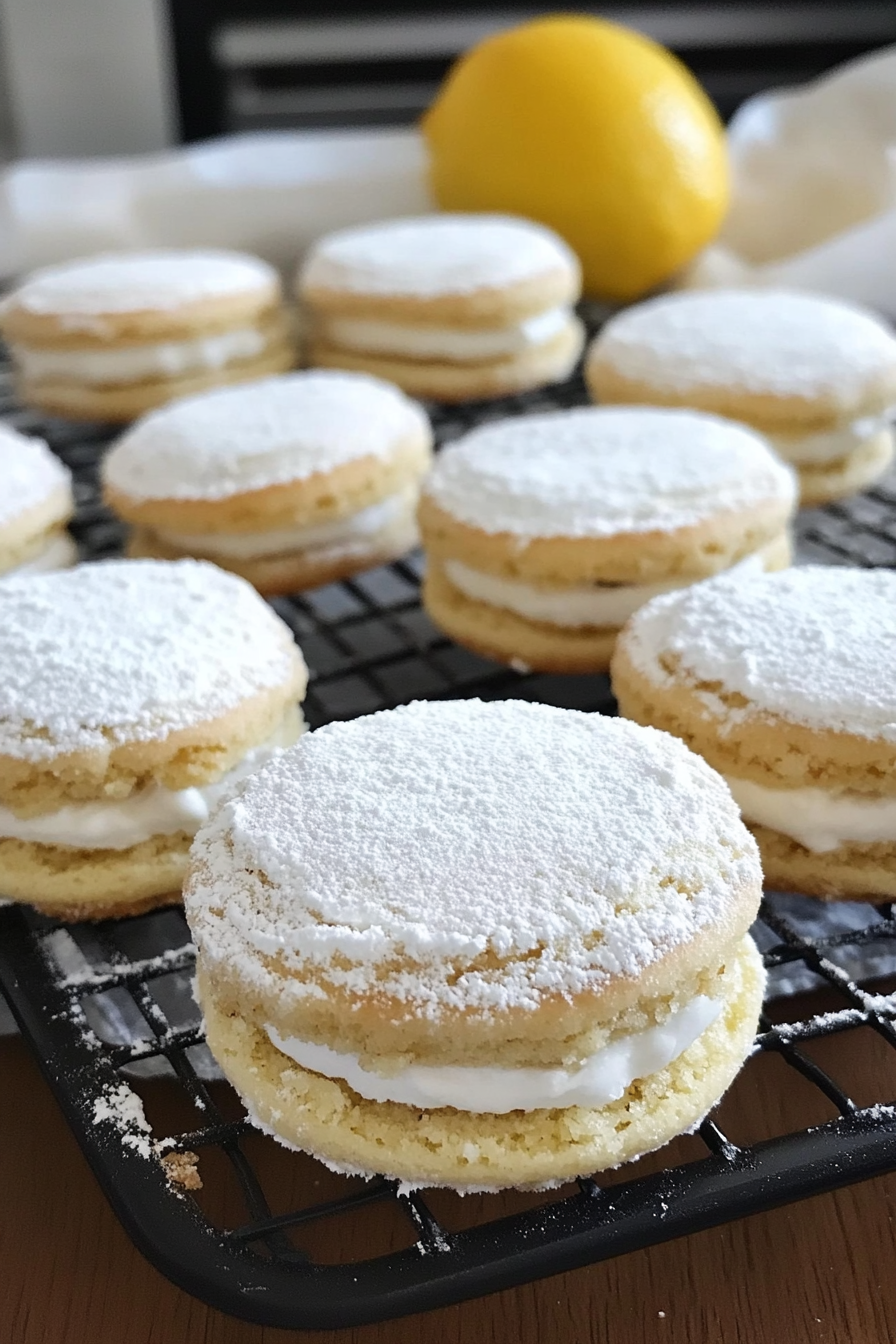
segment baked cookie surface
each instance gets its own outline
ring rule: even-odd
[[[694,589],[656,599],[636,614],[621,636],[612,666],[613,688],[624,715],[677,734],[724,776],[760,846],[768,885],[829,899],[892,899],[896,894],[896,697],[887,671],[896,656],[896,576],[892,572],[807,566],[781,574],[750,574],[735,581],[724,576]]]
[[[0,329],[11,350],[20,397],[27,405],[75,419],[126,421],[174,398],[224,383],[244,381],[289,369],[295,362],[294,342],[277,273],[259,258],[224,250],[172,250],[104,254],[35,271],[6,299],[0,311]]]
[[[6,425],[0,425],[0,579],[18,573],[35,573],[69,567],[77,558],[77,548],[65,528],[74,511],[71,474],[42,440],[25,436]]]
[[[100,918],[177,900],[191,837],[218,797],[274,752],[294,741],[302,726],[298,706],[308,674],[288,629],[243,581],[206,564],[112,561],[53,574],[8,579],[0,585],[0,858],[0,894],[65,918]]]
[[[674,739],[620,721],[527,703],[425,702],[320,729],[264,768],[214,814],[195,840],[184,904],[199,951],[199,992],[211,1047],[260,1126],[342,1170],[380,1171],[406,1182],[472,1189],[543,1185],[610,1166],[660,1144],[700,1120],[734,1076],[751,1042],[765,978],[746,932],[758,906],[760,878],[756,849],[720,779]]]
[[[495,422],[474,431],[441,453],[424,485],[418,517],[428,562],[422,600],[433,620],[457,641],[499,661],[517,661],[537,670],[578,672],[606,670],[617,631],[637,607],[657,593],[689,584],[746,561],[771,568],[790,563],[789,523],[795,504],[794,475],[753,432],[716,417],[679,410],[613,407],[576,409]]]
[[[265,593],[289,592],[338,579],[398,557],[417,542],[415,514],[420,479],[431,461],[432,433],[425,413],[396,388],[368,375],[312,370],[219,390],[170,404],[142,419],[125,434],[103,463],[106,502],[135,528],[129,546],[131,555],[206,557],[241,575]]]
[[[583,328],[571,310],[581,291],[577,258],[556,234],[527,220],[491,215],[437,214],[357,227],[326,236],[314,246],[299,272],[298,291],[311,319],[310,355],[312,364],[369,372],[388,379],[413,395],[451,401],[499,396],[565,379],[575,366],[583,345]]]
[[[592,343],[585,362],[585,377],[595,401],[693,407],[740,420],[767,435],[780,455],[795,466],[800,476],[802,503],[814,506],[855,492],[879,477],[893,458],[893,443],[889,412],[896,403],[896,337],[872,312],[828,297],[778,290],[722,290],[671,294],[634,306],[611,319]]]

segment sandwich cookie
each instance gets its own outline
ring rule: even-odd
[[[356,227],[326,236],[313,247],[299,273],[298,291],[311,319],[310,363],[364,371],[389,379],[412,395],[448,401],[495,397],[563,380],[571,374],[583,347],[584,332],[571,307],[580,296],[580,269],[575,255],[555,233],[530,221],[497,215],[437,214]]]
[[[896,690],[889,672],[896,661],[896,573],[807,565],[782,574],[752,574],[735,583],[727,577],[656,599],[641,610],[622,634],[612,663],[613,688],[625,716],[675,733],[723,774],[760,846],[767,885],[827,899],[896,899]]]
[[[777,452],[798,470],[803,505],[818,505],[862,490],[885,471],[894,454],[890,411],[896,402],[896,338],[871,312],[844,302],[807,294],[769,290],[669,294],[623,311],[609,321],[588,350],[585,377],[595,401],[693,407],[742,421],[767,435]]]
[[[251,771],[296,739],[303,724],[298,706],[308,674],[287,627],[245,582],[210,565],[195,562],[111,561],[53,574],[9,578],[0,585],[0,894],[64,919],[93,919],[132,914],[178,900],[191,839],[213,804]]]
[[[211,1050],[260,1127],[344,1172],[385,1174],[412,1186],[443,1185],[465,1190],[544,1186],[620,1164],[695,1126],[727,1088],[752,1044],[765,976],[747,931],[759,905],[761,878],[757,851],[721,778],[673,738],[617,719],[522,702],[458,701],[416,704],[317,730],[265,767],[214,814],[195,840],[184,903],[198,951],[198,990]]]
[[[635,408],[585,408],[502,421],[478,429],[441,454],[424,486],[419,518],[428,563],[422,598],[432,620],[456,641],[487,657],[541,671],[582,672],[606,670],[619,628],[638,607],[659,592],[682,587],[743,562],[770,569],[788,565],[791,556],[788,526],[797,493],[793,474],[752,431],[719,418],[688,411]]]
[[[0,425],[0,578],[15,574],[61,569],[75,564],[78,549],[64,527],[74,512],[71,477],[68,470],[40,439],[27,437],[6,425]]]
[[[224,383],[244,381],[287,370],[295,364],[295,350],[277,272],[256,257],[223,250],[106,254],[38,270],[7,298],[0,312],[0,331],[10,347],[20,397],[27,405],[75,419],[126,421],[174,398]]]
[[[246,578],[265,594],[287,593],[338,579],[396,558],[417,543],[415,515],[420,479],[431,461],[431,430],[424,412],[393,386],[366,375],[317,370],[268,379],[242,387],[219,389],[174,403],[147,416],[128,431],[105,460],[103,471],[107,503],[134,526],[129,554],[172,558],[188,554],[208,558]]]

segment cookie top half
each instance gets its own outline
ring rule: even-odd
[[[586,360],[586,376],[597,401],[693,406],[744,420],[769,432],[794,433],[831,428],[860,416],[878,414],[896,402],[896,339],[887,326],[868,310],[835,299],[781,290],[723,290],[665,295],[630,308],[611,319],[593,343]]]
[[[68,762],[93,773],[122,749],[157,746],[169,754],[177,750],[182,738],[233,712],[262,711],[273,700],[275,710],[302,694],[307,674],[288,628],[243,580],[201,562],[110,561],[61,572],[6,580],[0,587],[0,790],[15,787],[25,768],[62,776]]]
[[[580,274],[577,258],[559,236],[539,224],[509,216],[466,214],[437,214],[415,218],[404,218],[348,229],[325,236],[312,248],[297,277],[300,295],[322,311],[354,315],[491,326],[524,318],[551,306],[571,303],[579,296]]]
[[[71,474],[42,440],[21,434],[9,426],[0,425],[0,529],[10,529],[18,523],[34,523],[35,530],[66,520],[72,513]]]
[[[718,577],[700,585],[656,598],[634,616],[622,639],[632,664],[661,685],[672,681],[699,690],[704,710],[732,728],[769,720],[896,745],[896,574],[891,571],[825,566],[802,566],[782,572]]]
[[[523,572],[530,555],[537,564],[547,548],[561,543],[612,564],[615,551],[622,560],[636,549],[639,566],[670,537],[685,554],[701,527],[720,518],[730,530],[753,528],[758,517],[765,540],[779,533],[793,510],[796,491],[794,476],[757,434],[731,422],[696,412],[647,408],[587,408],[522,417],[486,425],[442,452],[425,484],[420,516],[430,548],[443,532],[455,551],[460,528],[474,547],[485,538],[493,539]]]
[[[422,409],[391,384],[367,375],[317,369],[263,380],[246,385],[224,388],[177,401],[140,419],[119,441],[105,460],[103,471],[106,487],[130,500],[219,500],[325,476],[366,458],[382,464],[404,452],[416,462],[432,443],[429,423]]]
[[[486,703],[475,701],[419,703],[317,730],[256,774],[209,822],[197,838],[185,905],[208,975],[239,976],[249,1002],[264,1001],[274,1023],[319,1000],[393,1028],[412,1018],[441,1022],[452,1015],[509,1021],[552,1005],[557,1014],[584,994],[596,1018],[615,993],[677,983],[713,961],[753,920],[761,882],[756,849],[722,780],[675,738],[625,721],[517,701]]]
[[[102,345],[111,340],[140,341],[168,334],[181,336],[194,330],[205,332],[256,320],[279,301],[281,290],[277,272],[257,257],[228,250],[168,250],[103,254],[35,271],[7,298],[0,313],[0,325],[7,340],[34,345]]]

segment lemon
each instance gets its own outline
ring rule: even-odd
[[[668,278],[692,258],[718,231],[729,197],[724,130],[710,101],[689,72],[671,53],[648,38],[613,23],[587,17],[555,16],[539,19],[485,40],[457,61],[422,123],[430,154],[431,183],[439,206],[451,210],[508,212],[537,220],[559,231],[582,260],[586,294],[615,301],[633,300]]]

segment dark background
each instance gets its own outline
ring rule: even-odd
[[[636,27],[670,46],[697,75],[726,119],[749,96],[766,88],[803,82],[844,61],[896,40],[896,0],[844,3],[840,0],[700,4],[674,0],[652,5],[460,6],[416,0],[331,0],[326,5],[284,0],[169,0],[181,139],[193,140],[228,131],[282,127],[327,127],[410,124],[428,104],[454,58],[487,32],[554,10],[596,13]]]

